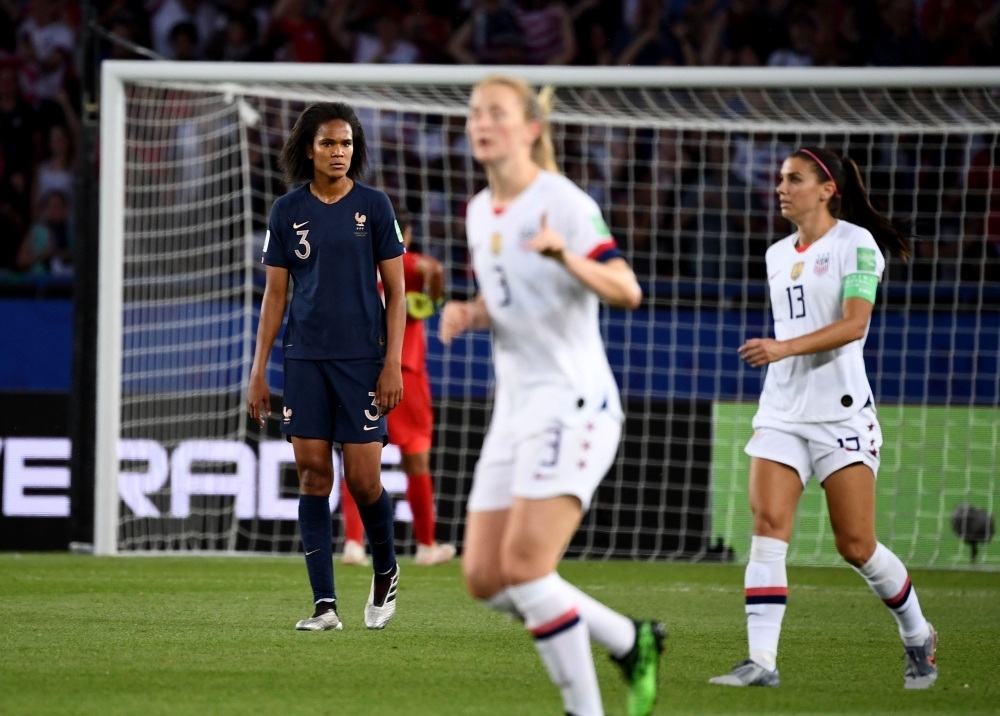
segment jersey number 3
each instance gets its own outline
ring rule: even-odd
[[[296,232],[300,239],[298,243],[300,246],[304,246],[304,251],[302,252],[298,249],[294,250],[295,255],[301,259],[305,259],[309,257],[311,252],[311,247],[307,240],[309,230],[301,230]]]
[[[795,285],[785,289],[788,297],[790,316],[791,319],[802,318],[806,316],[806,309],[804,299],[804,289],[802,285]]]
[[[503,308],[511,304],[511,294],[509,284],[503,266],[494,266],[494,270],[497,271],[499,283],[503,292],[503,297],[499,305]]]

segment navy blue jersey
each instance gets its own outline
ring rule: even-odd
[[[383,359],[386,341],[385,317],[376,271],[379,262],[404,254],[403,241],[388,196],[373,188],[356,182],[350,192],[334,204],[326,204],[314,196],[306,184],[277,199],[273,204],[262,259],[264,264],[288,269],[295,284],[284,341],[285,358],[313,360],[348,359]]]

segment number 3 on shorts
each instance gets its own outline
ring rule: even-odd
[[[379,409],[375,398],[376,394],[375,392],[368,392],[369,397],[372,397],[372,404],[375,408],[375,412],[373,415],[367,408],[365,412],[365,417],[370,421],[376,421],[379,417]]]

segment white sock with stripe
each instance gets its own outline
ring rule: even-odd
[[[573,594],[579,614],[587,624],[589,635],[593,641],[607,649],[609,653],[617,658],[622,658],[630,652],[635,643],[636,631],[634,622],[629,618],[613,610],[566,581],[562,580],[566,588]],[[486,607],[507,615],[513,619],[524,620],[511,598],[509,589],[504,589],[492,597],[481,601]]]
[[[861,568],[854,568],[865,580],[873,591],[880,597],[896,618],[900,635],[906,647],[922,645],[929,636],[929,628],[921,610],[915,590],[912,586],[906,569],[898,557],[882,544],[878,543],[875,551],[870,559]]]
[[[611,609],[568,582],[562,580],[564,585],[574,596],[580,615],[586,622],[591,639],[608,650],[611,655],[619,659],[625,657],[631,650],[635,643],[636,635],[635,623],[629,618]]]
[[[525,625],[535,639],[535,645],[552,679],[562,694],[565,711],[576,716],[603,716],[603,708],[589,641],[589,635],[586,622],[580,618],[574,594],[555,572],[544,577],[508,588],[509,595],[525,621]]]
[[[745,571],[745,603],[750,659],[771,671],[775,671],[778,644],[783,617],[786,609],[787,591],[786,559],[788,543],[778,539],[760,536],[752,536],[750,558]]]

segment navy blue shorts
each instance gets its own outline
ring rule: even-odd
[[[284,390],[281,429],[288,438],[295,437],[321,439],[339,443],[353,443],[388,442],[386,416],[380,416],[374,404],[376,385],[383,367],[382,361],[364,360],[312,360],[286,359],[284,363]]]

